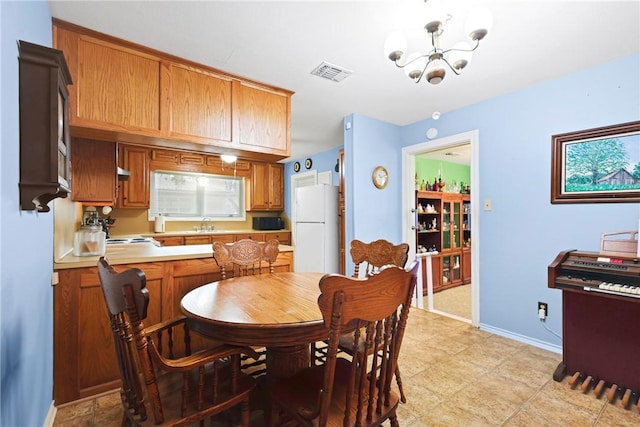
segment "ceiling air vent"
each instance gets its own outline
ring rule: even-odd
[[[347,70],[338,66],[326,62],[322,62],[321,64],[314,69],[311,73],[312,74],[335,82],[339,82],[343,80],[347,77],[352,74],[352,71]]]

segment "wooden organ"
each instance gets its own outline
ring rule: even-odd
[[[640,259],[633,257],[610,256],[597,253],[569,250],[560,252],[548,268],[548,287],[562,289],[563,324],[562,328],[563,358],[553,375],[554,380],[561,381],[567,374],[571,375],[569,382],[571,388],[580,384],[582,391],[586,393],[592,388],[597,397],[608,387],[607,397],[611,403],[620,397],[625,408],[634,403],[640,408],[639,394],[640,388]]]

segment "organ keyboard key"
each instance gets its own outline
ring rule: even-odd
[[[579,379],[581,375],[581,373],[579,372],[575,372],[573,376],[570,378],[568,382],[569,386],[573,387]]]
[[[613,403],[616,397],[616,394],[618,387],[616,384],[613,384],[607,395],[607,400],[611,403]]]
[[[592,376],[590,375],[588,375],[584,381],[581,386],[581,390],[584,392],[587,392],[591,384],[592,380]]]

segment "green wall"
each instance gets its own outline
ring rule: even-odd
[[[433,185],[434,179],[441,177],[446,184],[445,191],[452,192],[451,186],[455,183],[461,188],[463,184],[469,185],[470,181],[470,166],[436,160],[416,157],[416,162],[415,167],[418,178],[418,183],[422,183],[423,180]]]

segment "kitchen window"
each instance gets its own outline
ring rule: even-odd
[[[210,174],[166,171],[151,171],[149,220],[161,214],[169,221],[191,221],[205,217],[212,221],[245,221],[245,185],[244,178]]]

